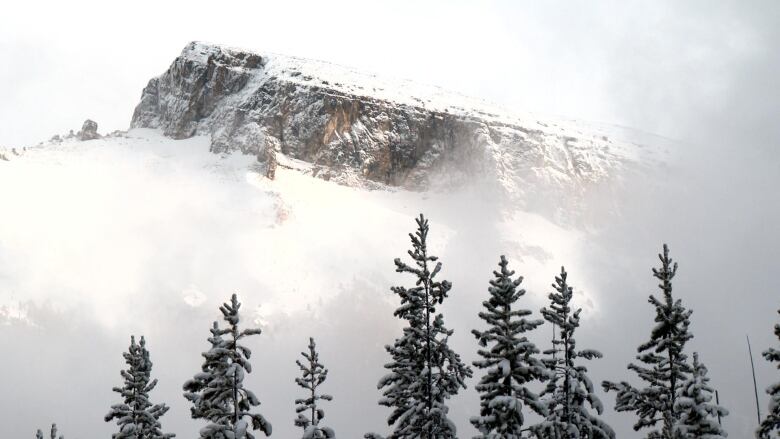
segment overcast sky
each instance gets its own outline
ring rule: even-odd
[[[310,2],[228,1],[217,4],[205,1],[172,2],[136,1],[121,7],[101,1],[51,2],[32,0],[6,5],[0,25],[0,145],[34,143],[53,134],[78,128],[87,116],[98,121],[102,130],[127,129],[133,109],[148,78],[163,72],[188,41],[201,40],[330,61],[388,75],[435,84],[517,109],[627,125],[663,135],[704,139],[713,131],[722,136],[777,138],[779,128],[772,122],[778,111],[778,58],[780,7],[775,1],[743,1],[635,2],[629,1],[573,2],[474,1]]]
[[[0,147],[28,145],[80,127],[86,117],[98,121],[101,132],[125,128],[148,79],[163,72],[188,41],[201,40],[334,62],[393,77],[407,78],[483,98],[513,109],[623,125],[678,139],[677,158],[661,182],[631,182],[618,202],[622,215],[603,219],[598,244],[553,245],[572,237],[565,230],[543,229],[541,246],[581,267],[587,290],[599,291],[604,303],[589,329],[583,329],[583,343],[606,352],[603,368],[594,367],[596,378],[628,378],[625,366],[637,344],[647,337],[651,316],[644,298],[655,286],[648,270],[664,239],[681,262],[679,290],[695,305],[695,348],[704,350],[717,384],[727,393],[733,414],[727,425],[735,438],[750,430],[754,410],[743,342],[746,332],[755,338],[757,352],[772,342],[771,328],[780,302],[775,276],[780,258],[780,122],[780,3],[773,1],[433,2],[202,2],[44,2],[31,0],[3,6],[0,21]],[[0,346],[9,358],[34,360],[4,362],[0,376],[25,376],[6,384],[11,400],[0,398],[0,436],[17,437],[56,419],[85,439],[112,431],[100,420],[111,401],[129,331],[148,333],[161,383],[159,393],[172,403],[169,425],[184,437],[197,431],[178,392],[182,381],[195,372],[206,329],[221,297],[232,290],[257,291],[268,287],[254,270],[265,255],[250,245],[308,234],[310,239],[351,233],[354,219],[303,226],[304,221],[324,218],[316,206],[298,213],[298,225],[285,232],[252,229],[259,213],[276,201],[262,197],[243,204],[254,192],[227,188],[221,180],[164,163],[145,169],[146,157],[96,152],[59,170],[46,167],[16,168],[18,175],[0,175],[0,194],[18,209],[0,219],[0,294],[3,320],[22,303],[35,326],[3,325]],[[365,389],[364,393],[343,395],[331,419],[343,426],[350,413],[364,413],[360,430],[383,418],[373,386],[385,357],[379,344],[367,355],[358,338],[335,348],[347,333],[371,333],[383,340],[395,335],[393,322],[382,319],[390,305],[370,292],[390,286],[390,275],[371,274],[334,287],[320,313],[348,311],[361,319],[349,322],[314,319],[299,329],[282,318],[263,348],[273,359],[260,353],[258,370],[282,370],[300,348],[289,344],[315,331],[324,338],[338,364],[359,364],[367,369],[348,375],[334,367],[334,390]],[[466,277],[467,268],[487,273],[502,243],[490,241],[475,255],[470,246],[476,227],[448,206],[430,208],[442,224],[441,239],[457,285],[468,291],[483,292],[485,279]],[[428,206],[420,199],[389,207],[374,199],[357,201],[341,213],[367,214],[374,220],[355,239],[364,242],[381,233],[384,241],[370,245],[372,254],[389,262],[403,252],[406,218],[385,218],[386,209],[408,215]],[[287,412],[267,399],[290,390],[273,380],[260,394],[265,406],[282,425]],[[473,324],[476,295],[454,300],[453,322]],[[309,260],[329,260],[338,239],[327,237]],[[608,414],[621,432],[628,431],[632,416]],[[546,277],[531,276],[537,301],[548,283]],[[766,382],[777,372],[759,363],[759,378]],[[338,193],[325,198],[335,203],[357,196]],[[246,307],[255,310],[262,300],[253,296]],[[474,347],[466,337],[457,339],[463,349]],[[468,416],[469,405],[460,404],[456,414]],[[284,369],[284,383],[291,381],[292,369]],[[350,310],[327,308],[349,302]],[[612,408],[612,396],[604,396],[605,405]],[[295,267],[294,258],[281,265]]]

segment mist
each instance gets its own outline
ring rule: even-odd
[[[99,121],[101,133],[125,128],[147,79],[162,72],[188,41],[202,40],[335,62],[390,76],[409,78],[489,100],[511,109],[632,127],[646,133],[646,146],[663,145],[670,158],[659,166],[627,173],[612,189],[592,194],[585,204],[585,225],[562,224],[536,212],[519,211],[479,184],[452,193],[360,192],[285,171],[272,183],[253,170],[253,158],[210,156],[206,138],[172,142],[138,132],[121,147],[88,146],[52,148],[0,166],[0,343],[4,353],[0,437],[23,437],[56,421],[67,438],[107,437],[115,428],[101,419],[113,402],[130,334],[146,335],[159,384],[151,398],[171,405],[162,427],[180,437],[194,436],[203,423],[191,419],[180,385],[198,371],[211,322],[219,317],[217,307],[235,291],[242,298],[245,324],[261,326],[265,333],[251,340],[254,371],[248,378],[279,438],[293,436],[296,357],[313,334],[331,375],[324,388],[335,396],[325,419],[342,437],[359,437],[367,431],[385,432],[386,410],[376,404],[386,345],[401,333],[389,287],[409,281],[393,271],[392,259],[405,255],[416,215],[423,211],[431,220],[431,246],[444,262],[443,276],[455,285],[442,310],[454,330],[453,346],[470,363],[477,349],[470,333],[499,254],[506,254],[528,290],[527,306],[537,312],[546,300],[554,274],[565,264],[584,312],[577,345],[601,350],[606,358],[589,363],[592,380],[635,380],[625,367],[649,335],[654,315],[646,297],[658,289],[650,271],[664,242],[680,265],[674,291],[693,311],[690,350],[699,352],[730,415],[723,422],[731,437],[750,437],[756,424],[746,334],[752,338],[762,411],[767,410],[764,390],[778,375],[757,353],[777,343],[772,333],[780,302],[774,277],[780,260],[780,125],[775,122],[780,111],[780,6],[775,2],[536,2],[414,2],[227,3],[217,9],[208,2],[160,5],[141,1],[116,12],[101,2],[29,2],[11,4],[0,20],[0,147],[31,145],[79,126],[87,116]],[[462,437],[473,433],[467,420],[478,407],[472,381],[450,404]],[[632,437],[633,415],[615,413],[613,395],[600,393],[607,419],[621,437]],[[538,333],[533,341],[546,344],[547,335]]]

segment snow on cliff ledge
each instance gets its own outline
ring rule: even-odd
[[[260,54],[216,45],[195,42],[188,44],[164,74],[150,80],[133,115],[132,128],[160,128],[165,135],[178,139],[201,135],[210,135],[212,151],[222,153],[237,151],[254,155],[267,167],[266,174],[272,178],[277,165],[299,163],[298,169],[324,179],[352,185],[375,187],[398,186],[414,190],[462,185],[466,181],[481,180],[495,184],[495,188],[527,203],[529,193],[542,200],[562,193],[580,195],[591,187],[610,179],[629,165],[657,160],[659,150],[643,147],[639,136],[614,128],[569,121],[543,121],[529,116],[521,117],[493,108],[484,102],[406,81],[390,81],[332,64],[284,56]]]

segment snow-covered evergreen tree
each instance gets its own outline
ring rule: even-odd
[[[328,370],[319,361],[319,356],[316,350],[316,345],[313,338],[309,339],[308,352],[302,352],[305,362],[295,360],[302,372],[302,377],[294,379],[298,385],[308,391],[307,397],[295,400],[297,416],[294,424],[304,429],[302,439],[330,439],[335,438],[335,433],[331,428],[320,425],[320,421],[325,417],[324,410],[317,405],[319,400],[330,401],[334,398],[330,395],[317,393],[318,388],[327,378]]]
[[[53,423],[51,426],[50,435],[50,439],[58,439],[57,435],[58,430],[56,424]],[[36,439],[44,439],[44,434],[39,428],[36,433]],[[60,435],[59,439],[64,439],[64,436]]]
[[[137,344],[135,338],[132,335],[129,350],[122,354],[129,368],[120,372],[124,382],[123,387],[116,387],[112,389],[122,396],[123,402],[112,406],[105,418],[106,423],[115,420],[119,427],[119,432],[112,434],[112,439],[166,439],[174,437],[174,434],[166,434],[161,431],[161,424],[159,420],[169,409],[165,404],[151,404],[148,393],[157,385],[157,379],[151,379],[152,364],[143,335]]]
[[[693,372],[689,379],[681,385],[679,394],[675,404],[675,411],[680,415],[675,428],[675,439],[718,439],[727,438],[727,433],[719,426],[718,417],[725,417],[729,412],[713,401],[714,390],[710,386],[706,367],[698,360],[698,353],[693,353]]]
[[[659,287],[664,294],[660,300],[651,294],[649,301],[654,307],[656,312],[656,325],[651,332],[650,340],[639,347],[637,358],[642,365],[630,363],[627,368],[636,372],[640,379],[647,383],[646,387],[638,388],[626,382],[617,383],[605,381],[603,385],[606,391],[616,390],[616,411],[634,411],[639,418],[634,425],[634,430],[650,428],[647,438],[673,439],[673,428],[681,416],[674,407],[682,383],[686,381],[692,372],[684,348],[686,343],[693,337],[689,330],[691,311],[685,308],[679,299],[675,300],[672,294],[672,280],[677,270],[677,265],[669,256],[668,246],[664,243],[663,252],[659,256],[661,263],[660,268],[653,268],[653,274],[660,282]]]
[[[590,360],[603,356],[596,350],[577,350],[574,332],[580,325],[581,308],[573,311],[571,305],[574,289],[568,284],[566,271],[562,266],[560,275],[556,277],[552,288],[556,290],[548,295],[552,305],[540,311],[545,319],[559,329],[559,338],[554,339],[552,349],[543,352],[550,357],[543,359],[552,376],[541,395],[547,411],[545,420],[532,428],[538,438],[549,439],[613,439],[615,434],[611,427],[591,412],[592,408],[599,416],[604,409],[599,399],[595,394],[593,385],[587,374],[587,368],[578,362],[577,359]]]
[[[200,431],[200,437],[204,439],[254,439],[251,430],[259,430],[267,436],[271,436],[272,426],[261,414],[251,412],[252,408],[261,404],[253,392],[244,387],[243,382],[246,373],[251,373],[250,349],[238,343],[243,338],[261,333],[260,329],[239,329],[239,309],[241,305],[238,301],[237,296],[233,293],[230,303],[225,303],[219,308],[228,326],[223,329],[214,321],[209,340],[212,346],[210,350],[202,354],[205,360],[201,371],[183,385],[185,398],[192,402],[191,414],[194,419],[204,419],[210,423]],[[245,418],[249,418],[251,422],[251,429],[249,424]]]
[[[500,271],[493,271],[494,278],[489,281],[489,299],[483,302],[484,310],[478,316],[488,324],[488,330],[472,330],[482,348],[477,353],[483,358],[473,363],[475,367],[486,370],[475,389],[480,393],[480,415],[471,418],[471,422],[480,432],[482,438],[519,438],[523,430],[524,419],[523,410],[526,406],[542,416],[547,414],[545,405],[539,400],[539,396],[528,388],[527,384],[548,379],[548,370],[538,357],[539,349],[522,334],[544,324],[542,319],[530,320],[531,311],[519,307],[517,302],[526,292],[520,287],[523,277],[512,278],[515,272],[509,269],[506,257],[502,255],[499,262]]]
[[[388,424],[394,427],[389,439],[409,438],[442,439],[456,438],[456,427],[448,417],[447,400],[465,386],[465,378],[472,376],[471,370],[449,346],[448,341],[453,331],[446,328],[442,314],[436,314],[436,306],[442,303],[451,288],[451,283],[445,280],[435,280],[442,267],[437,257],[428,254],[427,239],[429,228],[427,220],[421,214],[417,221],[417,232],[410,235],[413,249],[408,252],[415,263],[411,266],[396,258],[395,263],[397,272],[412,274],[415,278],[413,287],[393,287],[392,291],[401,298],[401,305],[394,314],[407,322],[401,338],[396,339],[392,346],[385,346],[392,360],[384,366],[391,371],[379,381],[378,387],[385,390],[379,404],[392,408],[392,412],[388,419]],[[366,437],[379,437],[372,433]]]
[[[762,422],[757,432],[757,436],[762,439],[766,439],[770,438],[773,431],[775,432],[775,438],[780,438],[780,380],[766,389],[766,391],[770,396],[769,411],[766,417]],[[764,358],[768,361],[777,363],[778,370],[780,367],[780,349],[770,348],[762,353]],[[780,339],[780,322],[774,326],[774,334]]]

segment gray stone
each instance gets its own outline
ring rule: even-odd
[[[77,133],[77,138],[82,141],[98,139],[101,137],[97,132],[98,124],[94,121],[87,119],[83,124],[81,130]]]

